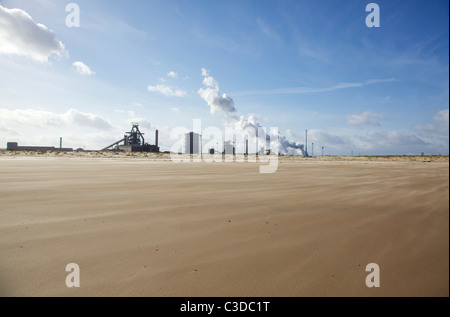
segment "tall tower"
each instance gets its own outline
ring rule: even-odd
[[[308,151],[308,130],[306,130],[306,134],[305,147],[305,152],[307,158],[309,156]]]
[[[201,150],[200,145],[201,147],[200,140],[200,135],[196,133],[192,132],[185,134],[185,153],[188,154],[199,154]]]

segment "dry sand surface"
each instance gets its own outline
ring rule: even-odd
[[[277,173],[259,175],[257,163],[206,163],[174,164],[164,155],[135,155],[96,153],[17,153],[2,151],[0,158],[0,296],[449,296],[449,157],[319,158],[314,159],[282,158]],[[381,271],[381,288],[367,288],[365,266],[377,262]],[[81,288],[66,288],[67,263],[77,263],[81,270]]]

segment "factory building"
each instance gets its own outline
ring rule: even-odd
[[[185,135],[185,153],[188,154],[200,154],[202,149],[201,148],[201,135],[193,132],[190,132]]]
[[[15,151],[22,150],[39,151],[37,150],[46,151],[73,151],[73,149],[71,148],[63,148],[61,143],[59,148],[47,146],[19,146],[17,142],[8,142],[7,145],[7,150]]]

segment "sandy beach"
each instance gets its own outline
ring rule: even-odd
[[[135,155],[96,153],[16,153],[2,151],[0,158],[0,296],[269,296],[449,296],[449,157],[320,158],[308,159],[291,157],[281,158],[278,170],[275,174],[260,174],[256,163],[172,163],[167,155]],[[67,263],[77,263],[81,271],[81,288],[66,288]],[[368,288],[365,283],[368,263],[377,263],[380,268],[380,288]]]

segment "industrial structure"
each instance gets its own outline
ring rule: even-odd
[[[14,151],[18,151],[23,150],[23,151],[27,150],[32,151],[64,151],[68,152],[69,151],[73,151],[73,149],[71,148],[63,148],[62,145],[62,137],[60,140],[60,146],[61,147],[57,148],[53,146],[20,146],[19,147],[18,142],[8,142],[7,145],[7,150]]]
[[[148,152],[159,153],[160,149],[158,145],[159,133],[156,129],[155,138],[155,145],[145,143],[144,133],[140,132],[138,123],[132,123],[132,129],[124,135],[124,138],[102,149],[101,151],[105,151],[109,150],[131,152]]]
[[[198,154],[202,152],[201,145],[202,147],[201,135],[197,133],[192,132],[185,134],[185,154]]]
[[[224,149],[223,154],[231,154],[236,155],[236,148],[234,142],[230,141],[226,141],[225,143],[224,141]]]

